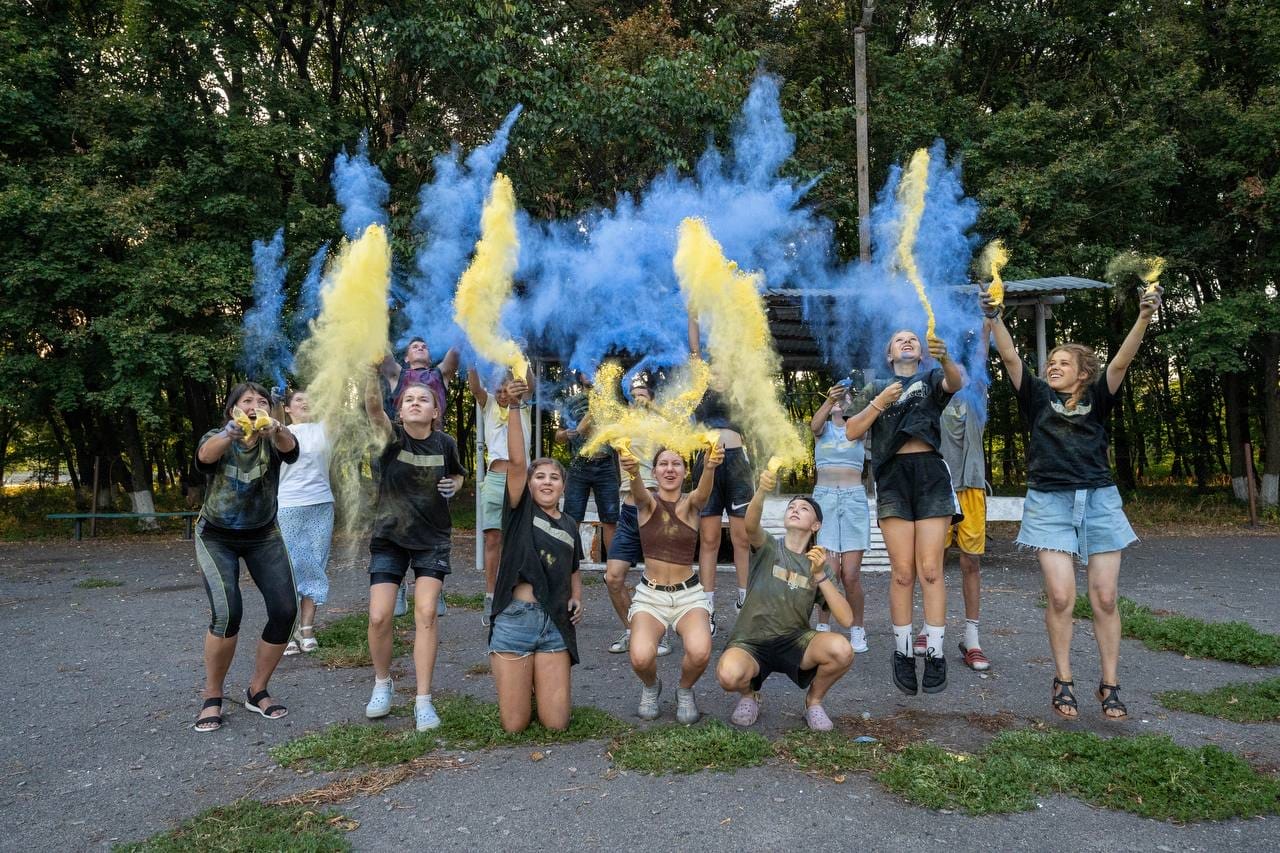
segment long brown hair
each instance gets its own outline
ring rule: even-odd
[[[1097,379],[1102,371],[1102,362],[1093,349],[1085,345],[1073,343],[1067,343],[1056,347],[1048,353],[1050,358],[1058,352],[1065,352],[1070,354],[1075,360],[1079,376],[1077,388],[1070,396],[1065,405],[1068,410],[1074,410],[1087,390]]]

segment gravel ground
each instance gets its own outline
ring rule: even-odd
[[[335,722],[361,719],[372,676],[368,670],[327,670],[315,659],[286,658],[272,683],[272,694],[291,708],[288,718],[272,723],[228,704],[227,724],[214,736],[191,732],[202,677],[200,649],[209,614],[190,542],[148,538],[0,545],[0,676],[7,688],[0,702],[0,813],[11,816],[2,849],[84,849],[148,837],[205,808],[247,796],[271,799],[322,785],[329,775],[282,770],[269,759],[266,748]],[[1067,797],[1046,798],[1033,813],[978,818],[936,813],[903,803],[865,775],[851,774],[843,784],[812,778],[775,763],[744,771],[658,778],[611,771],[604,743],[554,747],[536,764],[527,750],[507,749],[462,756],[460,767],[415,777],[378,796],[358,798],[337,807],[360,822],[351,839],[358,849],[379,849],[395,843],[461,844],[473,849],[589,848],[633,845],[639,836],[651,849],[784,849],[804,843],[913,849],[944,840],[950,849],[1280,850],[1280,817],[1181,827],[1090,807]],[[899,734],[962,749],[977,749],[1001,726],[1039,723],[1106,734],[1162,732],[1187,745],[1216,744],[1266,768],[1280,768],[1280,724],[1245,725],[1163,710],[1151,694],[1168,688],[1204,688],[1280,674],[1279,670],[1186,659],[1124,640],[1121,673],[1133,722],[1104,723],[1088,688],[1097,678],[1096,649],[1087,623],[1077,626],[1075,668],[1083,714],[1077,723],[1060,722],[1049,712],[1050,658],[1037,601],[1039,581],[1033,558],[995,541],[984,564],[983,643],[995,666],[986,678],[964,669],[954,648],[962,625],[958,569],[949,564],[951,681],[946,693],[904,698],[890,684],[886,575],[867,575],[869,651],[828,697],[827,709],[850,725],[887,726]],[[1120,592],[1142,603],[1213,620],[1238,619],[1280,634],[1280,597],[1274,581],[1280,538],[1152,538],[1127,554]],[[624,656],[603,651],[619,632],[602,584],[587,586],[574,703],[601,707],[634,724],[638,685]],[[478,613],[454,609],[443,621],[435,689],[494,699],[490,677],[465,672],[486,659]],[[759,731],[772,737],[802,725],[802,696],[779,676],[766,683]],[[332,567],[333,592],[319,622],[365,607],[367,583],[359,553]],[[483,581],[472,569],[473,536],[455,536],[455,572],[446,589],[476,593]],[[726,720],[734,704],[707,675],[698,687],[704,713]],[[241,697],[252,663],[245,647],[230,671],[226,695]],[[260,600],[247,588],[243,637],[255,638],[264,620]],[[721,575],[719,650],[732,623],[732,581]],[[411,659],[397,661],[397,688],[407,702],[413,693]],[[679,647],[660,664],[665,683],[675,685]],[[121,588],[77,589],[84,578],[118,579]],[[664,696],[664,722],[674,717],[674,690]]]

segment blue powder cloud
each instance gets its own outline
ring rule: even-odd
[[[282,322],[282,314],[285,298],[284,283],[288,268],[284,262],[284,229],[280,228],[269,242],[255,241],[252,246],[254,277],[252,288],[254,304],[244,315],[241,368],[250,379],[271,384],[273,388],[282,390],[285,386],[285,376],[292,364],[292,357]]]

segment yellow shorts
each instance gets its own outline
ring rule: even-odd
[[[951,527],[948,533],[947,546],[951,546],[953,542],[965,553],[979,555],[985,553],[986,527],[986,514],[985,489],[967,488],[957,491],[957,499],[964,516],[962,520]]]

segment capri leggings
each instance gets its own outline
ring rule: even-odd
[[[293,571],[283,539],[276,524],[254,531],[233,531],[214,528],[201,519],[195,530],[196,555],[210,602],[212,618],[209,630],[215,637],[230,638],[238,634],[243,611],[239,582],[239,565],[242,558],[251,577],[262,595],[267,613],[267,622],[261,635],[264,643],[285,644],[293,631],[298,606]]]

